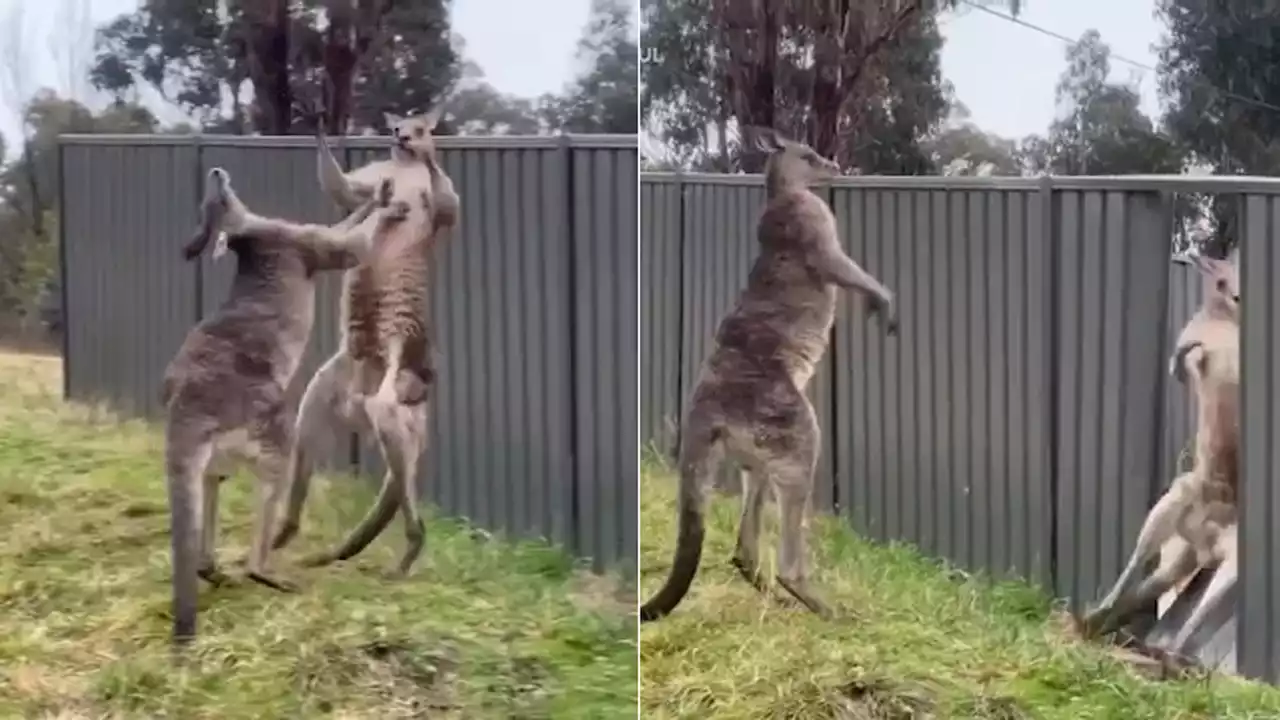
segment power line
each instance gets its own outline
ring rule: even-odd
[[[1076,44],[1078,40],[1026,21],[1011,15],[999,12],[970,0],[959,0],[960,3],[982,12],[1058,40],[1070,45]],[[1272,111],[1280,112],[1280,106],[1274,105],[1253,97],[1244,96],[1225,90],[1206,82],[1193,79],[1194,83],[1212,90],[1224,97]],[[1151,73],[1158,74],[1157,68],[1125,57],[1111,52],[1109,58]]]

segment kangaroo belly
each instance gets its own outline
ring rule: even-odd
[[[403,341],[405,366],[415,367],[427,361],[426,334],[426,310],[428,287],[428,265],[420,243],[392,237],[384,248],[379,248],[369,263],[350,272],[345,294],[345,319],[348,352],[357,360],[384,360],[388,340],[397,338]]]

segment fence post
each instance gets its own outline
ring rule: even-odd
[[[1241,475],[1238,500],[1239,570],[1236,593],[1237,667],[1241,675],[1274,683],[1280,680],[1280,641],[1276,634],[1277,610],[1277,586],[1273,576],[1280,547],[1273,529],[1275,500],[1273,449],[1277,433],[1273,409],[1280,398],[1280,387],[1276,381],[1272,348],[1275,341],[1274,320],[1277,304],[1273,281],[1280,263],[1274,244],[1276,210],[1280,199],[1264,195],[1244,195],[1239,216],[1239,278],[1242,292],[1240,346],[1241,363],[1240,452]]]
[[[1058,321],[1059,287],[1057,268],[1060,262],[1061,244],[1056,231],[1055,195],[1052,175],[1041,176],[1038,192],[1041,204],[1041,231],[1044,241],[1043,270],[1046,281],[1043,325],[1047,330],[1044,342],[1048,345],[1044,349],[1046,365],[1044,369],[1050,388],[1045,409],[1046,417],[1046,447],[1042,448],[1046,456],[1047,475],[1045,511],[1049,537],[1049,551],[1045,570],[1047,577],[1043,578],[1047,587],[1057,591],[1060,586],[1059,570],[1058,525],[1058,489],[1059,401],[1060,385],[1057,380],[1059,369],[1059,340],[1060,325]]]
[[[64,158],[64,141],[59,137],[56,150],[57,174],[59,271],[60,275],[59,291],[61,320],[62,380],[63,401],[71,400],[71,379],[72,375],[70,345],[69,294],[68,289],[66,227],[66,198]]]
[[[564,173],[563,197],[565,229],[568,236],[566,246],[568,310],[567,337],[569,346],[567,355],[569,367],[568,400],[570,424],[569,433],[570,471],[569,544],[577,555],[596,553],[583,547],[580,507],[580,485],[582,481],[578,455],[579,437],[578,376],[578,321],[577,286],[580,281],[577,265],[577,243],[576,220],[574,213],[574,200],[576,191],[574,173],[574,153],[571,137],[568,133],[560,133],[559,138],[559,154]]]
[[[348,433],[349,456],[350,474],[355,477],[359,477],[362,469],[360,435],[356,432]],[[352,152],[349,144],[343,142],[341,149],[341,160],[344,172],[350,172],[353,166]],[[316,150],[318,154],[319,148],[317,140]],[[345,282],[343,288],[345,289]]]
[[[684,328],[686,265],[685,261],[686,227],[686,188],[682,168],[675,171],[675,181],[678,200],[677,213],[677,261],[679,265],[678,296],[676,319],[676,350],[675,361],[676,383],[675,416],[672,437],[672,447],[668,450],[672,462],[678,462],[679,449],[682,435],[685,382],[683,366],[684,350]],[[638,312],[645,312],[642,307]]]
[[[191,134],[194,160],[193,167],[194,217],[199,218],[203,194],[204,173],[203,168],[203,144],[200,134]],[[198,259],[194,263],[194,284],[195,300],[193,304],[195,313],[194,323],[199,323],[203,318],[203,289],[204,285],[203,268],[204,261],[203,257]]]
[[[829,333],[828,342],[827,361],[829,383],[826,396],[819,399],[828,404],[828,428],[820,429],[820,435],[825,452],[829,453],[831,471],[826,480],[831,486],[831,512],[839,518],[842,499],[839,492],[838,474],[840,465],[837,456],[839,443],[833,441],[839,437],[837,385],[833,374],[838,366],[840,345],[838,329],[842,323],[834,322]],[[832,213],[834,213],[835,187],[831,182],[826,185],[826,201]],[[841,240],[842,248],[845,243]]]

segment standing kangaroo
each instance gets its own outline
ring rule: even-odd
[[[1204,303],[1179,334],[1170,363],[1170,373],[1181,382],[1192,381],[1197,398],[1198,412],[1193,469],[1178,476],[1148,514],[1131,555],[1118,580],[1098,606],[1081,621],[1084,635],[1106,634],[1121,626],[1133,613],[1200,569],[1217,561],[1223,564],[1173,647],[1178,652],[1214,604],[1234,585],[1236,554],[1236,506],[1239,469],[1239,292],[1237,270],[1230,262],[1202,257],[1195,261],[1204,278]],[[1157,570],[1131,590],[1144,563],[1159,552],[1162,556]]]
[[[227,301],[190,331],[165,372],[161,398],[166,408],[165,457],[171,512],[171,536],[173,559],[173,638],[180,644],[193,639],[196,630],[198,578],[216,585],[227,581],[215,559],[218,484],[234,466],[246,460],[255,464],[259,485],[259,506],[247,567],[249,579],[282,591],[294,591],[292,583],[272,577],[267,570],[270,537],[285,482],[285,465],[293,443],[293,421],[286,393],[304,354],[313,322],[316,272],[352,268],[367,253],[377,225],[403,217],[404,207],[374,213],[374,200],[334,227],[298,224],[252,214],[234,193],[228,173],[217,167],[208,172],[200,226],[183,251],[188,261],[198,258],[219,232],[218,245],[237,255],[237,269]],[[378,202],[386,204],[391,189],[385,184]]]
[[[659,619],[670,613],[685,596],[698,569],[704,537],[707,493],[717,467],[727,455],[743,468],[743,507],[733,564],[760,592],[765,592],[757,552],[765,487],[772,487],[782,516],[778,583],[814,613],[829,618],[833,613],[810,587],[806,544],[812,492],[820,439],[816,414],[804,391],[826,350],[835,314],[838,288],[853,289],[870,297],[870,311],[881,313],[889,335],[897,332],[893,294],[843,252],[831,208],[807,185],[836,175],[839,167],[804,144],[781,137],[772,129],[752,128],[755,146],[769,155],[765,170],[767,201],[757,227],[760,252],[736,305],[717,330],[714,350],[704,365],[683,424],[679,456],[680,485],[677,546],[670,575],[662,589],[639,610],[642,623]]]
[[[438,119],[438,112],[405,119],[387,115],[394,139],[391,159],[375,162],[344,175],[320,132],[318,173],[322,189],[344,209],[351,210],[381,183],[391,179],[397,197],[412,206],[409,218],[376,238],[369,260],[345,274],[342,304],[342,338],[339,351],[313,376],[303,396],[297,424],[298,439],[289,465],[290,490],[286,516],[272,546],[282,548],[297,534],[314,467],[313,453],[323,437],[339,427],[361,433],[373,430],[387,467],[376,503],[337,549],[308,558],[306,564],[315,566],[350,559],[367,547],[390,524],[398,508],[405,520],[406,548],[393,575],[407,575],[423,548],[425,532],[418,505],[417,469],[427,441],[428,392],[435,376],[426,316],[429,250],[439,238],[449,236],[459,216],[459,201],[451,181],[438,165],[431,133]]]

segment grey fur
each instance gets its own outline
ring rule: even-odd
[[[1194,261],[1204,277],[1204,303],[1179,334],[1170,363],[1170,374],[1181,382],[1192,381],[1198,401],[1194,464],[1192,470],[1177,477],[1147,516],[1129,560],[1112,589],[1081,622],[1084,635],[1104,634],[1121,626],[1135,612],[1202,568],[1221,562],[1220,570],[1174,642],[1173,650],[1179,654],[1212,609],[1234,585],[1237,556],[1236,532],[1239,465],[1239,292],[1236,270],[1232,263],[1200,257]],[[1158,553],[1162,556],[1158,568],[1134,588],[1143,564]]]
[[[304,353],[313,321],[315,273],[353,267],[370,251],[372,235],[378,226],[403,216],[403,208],[375,212],[371,201],[335,227],[301,224],[255,215],[236,197],[226,171],[216,167],[208,175],[199,228],[184,250],[186,259],[196,260],[217,233],[225,233],[226,247],[237,255],[237,269],[227,300],[210,316],[193,327],[165,371],[161,398],[167,409],[165,458],[170,501],[173,563],[174,641],[182,644],[195,637],[198,577],[216,584],[228,579],[217,567],[214,550],[218,484],[236,464],[248,460],[256,466],[260,489],[259,511],[247,565],[249,578],[279,590],[290,591],[294,586],[267,573],[269,538],[285,478],[285,462],[292,445],[293,417],[286,393]]]
[[[893,294],[843,253],[832,211],[807,185],[838,173],[838,167],[803,144],[786,139],[769,129],[749,128],[750,141],[770,155],[766,167],[767,202],[757,227],[761,250],[738,302],[718,327],[714,351],[704,364],[682,427],[679,463],[680,480],[678,538],[671,574],[663,588],[640,609],[642,623],[670,614],[688,591],[699,564],[704,533],[706,494],[720,460],[730,456],[743,467],[743,510],[733,564],[757,589],[765,589],[758,562],[758,537],[765,490],[772,487],[780,509],[782,530],[778,583],[810,610],[827,617],[831,611],[809,586],[806,544],[815,469],[820,449],[817,416],[804,391],[827,347],[840,287],[867,294],[872,311],[880,313],[890,335],[896,331]]]
[[[458,217],[459,200],[450,181],[436,162],[430,132],[436,120],[430,114],[424,118],[387,118],[397,139],[391,160],[377,161],[344,176],[320,135],[319,177],[323,190],[336,201],[364,196],[365,188],[382,178],[393,178],[397,192],[417,200],[409,221],[374,239],[376,248],[368,261],[344,276],[341,348],[308,383],[299,414],[297,432],[299,439],[290,462],[290,493],[285,519],[273,543],[278,548],[287,545],[297,534],[314,467],[313,448],[337,426],[360,433],[373,432],[388,468],[375,505],[337,549],[307,559],[308,565],[322,565],[356,556],[385,529],[399,509],[405,520],[406,548],[393,574],[405,576],[422,551],[425,533],[418,506],[417,469],[426,445],[429,390],[435,376],[426,312],[429,249],[442,238],[451,234]]]

